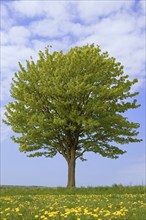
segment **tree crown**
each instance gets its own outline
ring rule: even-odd
[[[107,52],[101,53],[99,46],[93,44],[80,47],[71,48],[65,55],[62,51],[50,54],[48,48],[43,52],[39,51],[39,58],[36,63],[32,60],[26,62],[25,68],[19,63],[20,70],[15,74],[11,88],[11,95],[15,100],[7,105],[5,114],[7,118],[4,122],[12,127],[13,131],[20,134],[20,136],[11,137],[15,142],[20,144],[20,151],[25,152],[33,152],[28,156],[40,156],[53,157],[58,152],[64,156],[66,160],[69,160],[71,148],[75,149],[75,157],[84,160],[83,156],[84,152],[92,151],[106,157],[112,158],[116,158],[121,154],[126,152],[121,150],[118,145],[142,141],[134,137],[138,135],[137,127],[139,127],[138,123],[129,122],[127,118],[122,114],[129,109],[133,109],[141,106],[136,103],[136,99],[132,99],[138,92],[131,92],[131,86],[137,82],[137,79],[130,81],[127,75],[124,74],[123,67],[120,62],[116,62],[115,58],[109,56]],[[128,101],[130,97],[133,101]]]

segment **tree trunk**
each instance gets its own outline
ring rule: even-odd
[[[76,164],[75,157],[75,150],[73,147],[71,150],[70,160],[69,158],[68,163],[68,182],[67,186],[68,188],[75,187],[75,168]]]

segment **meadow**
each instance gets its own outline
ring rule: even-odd
[[[111,220],[115,219],[120,220],[137,220],[146,219],[146,186],[129,186],[115,185],[111,187],[104,187],[72,188],[70,189],[58,187],[59,188],[35,187],[19,187],[1,186],[0,209],[1,216],[1,220],[41,220],[61,220],[65,219],[70,220]]]

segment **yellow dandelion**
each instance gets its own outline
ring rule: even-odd
[[[22,216],[22,213],[18,213],[19,216]]]
[[[96,214],[92,214],[92,216],[96,218],[97,217],[99,216]]]
[[[93,210],[95,212],[96,212],[100,209],[98,207]]]
[[[104,218],[105,217],[110,215],[110,212],[108,212],[104,214]]]
[[[10,209],[11,208],[6,208],[5,211],[9,211]]]
[[[15,208],[15,211],[18,212],[19,212],[19,208]]]
[[[7,213],[6,216],[9,216],[10,214],[11,213]]]

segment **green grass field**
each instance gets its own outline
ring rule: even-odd
[[[83,188],[85,187],[68,189],[64,188],[58,188],[36,187],[11,187],[1,186],[0,212],[2,220],[31,220],[35,219],[50,220],[61,220],[65,219],[70,220],[111,220],[115,219],[124,220],[132,220],[136,219],[137,220],[146,219],[146,187],[142,186],[129,186],[125,187],[120,185],[118,186],[116,185],[111,187],[99,187],[91,188],[93,187]]]

